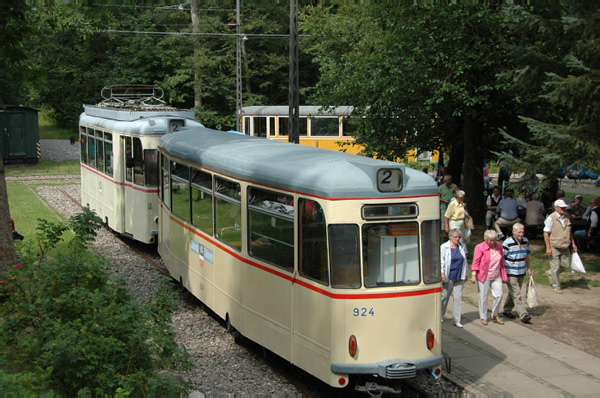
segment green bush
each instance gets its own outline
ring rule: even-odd
[[[145,394],[168,395],[181,393],[187,388],[167,372],[158,371],[184,369],[190,365],[186,351],[176,344],[171,326],[171,315],[176,303],[166,279],[154,297],[143,306],[139,306],[132,298],[123,281],[109,278],[104,259],[87,251],[84,245],[95,236],[95,214],[90,212],[70,219],[70,226],[76,233],[69,253],[52,260],[40,261],[38,255],[24,255],[16,265],[0,276],[0,367],[0,383],[5,391],[47,393],[70,396],[82,395],[139,396]],[[55,224],[41,222],[39,238],[46,241],[40,247],[56,242],[59,229]]]

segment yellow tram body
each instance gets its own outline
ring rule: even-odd
[[[328,107],[312,105],[300,105],[299,110],[299,144],[336,151],[342,151],[353,154],[359,154],[363,149],[362,145],[355,144],[353,127],[346,121],[351,117],[354,110],[353,106],[346,106]],[[288,143],[289,117],[289,107],[281,105],[257,105],[244,107],[241,111],[242,115],[241,129],[244,134]],[[418,154],[414,148],[407,153],[407,161],[439,161],[439,155],[437,151],[425,151]]]
[[[441,361],[441,282],[439,262],[439,202],[436,185],[430,177],[400,164],[196,127],[184,127],[181,131],[163,136],[160,143],[159,251],[171,275],[219,316],[245,336],[334,387],[346,387],[351,377],[376,380],[380,386],[413,376],[421,368],[439,375]]]

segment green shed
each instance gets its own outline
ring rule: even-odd
[[[40,146],[38,116],[38,110],[26,107],[13,105],[0,105],[0,150],[5,163],[16,161],[37,162],[40,156]]]

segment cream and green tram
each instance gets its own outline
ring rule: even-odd
[[[158,189],[158,160],[157,145],[162,135],[177,131],[181,126],[202,126],[194,120],[194,112],[168,107],[146,107],[136,102],[135,106],[126,106],[117,107],[102,105],[85,105],[84,110],[79,119],[79,130],[81,177],[81,201],[82,205],[94,210],[109,228],[127,237],[146,243],[156,242],[158,209],[157,195]]]
[[[420,368],[439,376],[442,362],[439,245],[439,201],[436,184],[428,175],[399,164],[354,155],[200,128],[190,128],[162,137],[159,146],[161,168],[159,230],[159,251],[171,275],[237,331],[332,386],[346,387],[350,378],[369,382],[369,391],[384,390],[401,379],[413,377]]]

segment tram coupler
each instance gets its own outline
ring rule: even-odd
[[[398,388],[400,387],[396,388],[390,386],[380,385],[374,382],[365,382],[365,386],[359,385],[355,386],[355,390],[361,392],[367,393],[371,397],[381,397],[383,393],[400,394],[402,389]]]

